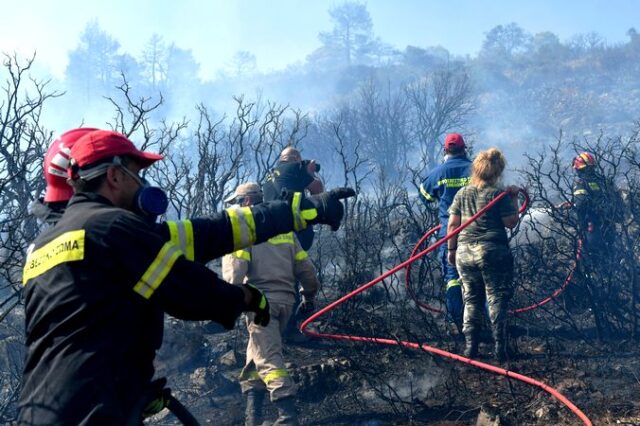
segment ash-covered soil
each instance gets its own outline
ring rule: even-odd
[[[289,368],[299,386],[298,407],[302,425],[392,425],[419,424],[445,426],[461,425],[577,425],[582,423],[576,415],[540,388],[420,351],[397,347],[316,340],[286,345],[285,355]],[[541,381],[559,391],[586,414],[594,425],[639,425],[640,419],[640,349],[636,341],[624,336],[611,336],[600,342],[589,330],[578,333],[569,326],[555,325],[550,329],[543,323],[522,321],[511,327],[511,358],[502,367]],[[237,378],[244,361],[246,333],[241,322],[234,331],[222,332],[212,324],[190,324],[169,320],[167,326],[165,341],[157,362],[158,374],[167,376],[175,396],[192,411],[202,424],[229,425],[243,424],[243,402]],[[463,342],[452,332],[443,340],[421,342],[458,353],[462,352]],[[492,358],[492,344],[488,332],[480,348],[480,361],[498,365]],[[166,410],[146,422],[157,425],[180,424]],[[274,421],[276,414],[267,401],[265,417]]]

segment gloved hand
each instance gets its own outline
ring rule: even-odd
[[[289,196],[294,216],[294,231],[300,231],[310,224],[320,223],[330,225],[333,231],[338,230],[344,213],[344,208],[340,200],[345,198],[352,197],[356,195],[355,191],[351,188],[344,187],[334,189],[328,192],[324,192],[306,197],[301,193],[294,193]]]
[[[512,197],[517,197],[519,192],[522,189],[517,186],[513,185],[510,185],[505,188],[505,191],[509,193]]]
[[[306,317],[315,311],[315,301],[312,299],[308,299],[303,296],[301,302],[297,308],[295,314],[296,317]]]
[[[244,284],[247,289],[251,294],[251,299],[248,305],[248,311],[255,313],[254,322],[256,324],[265,327],[269,324],[270,318],[270,309],[268,301],[265,295],[256,287],[250,284]]]
[[[166,378],[161,378],[152,382],[146,393],[146,397],[148,401],[145,406],[142,413],[143,419],[154,415],[158,413],[168,406],[171,393],[170,389],[164,387],[167,381]]]

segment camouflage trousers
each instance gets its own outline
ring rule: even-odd
[[[506,337],[506,328],[509,302],[513,293],[513,257],[507,244],[501,244],[480,242],[471,244],[459,243],[456,255],[456,265],[462,281],[464,305],[463,332],[466,336],[476,335],[482,326],[482,315],[486,301],[494,339],[503,341]]]
[[[295,395],[297,388],[285,366],[283,355],[282,334],[292,313],[292,305],[275,302],[270,302],[270,312],[271,318],[268,326],[264,327],[253,323],[254,313],[246,313],[246,321],[249,334],[246,356],[246,363],[240,375],[240,385],[243,393],[253,390],[261,391],[268,390],[272,402],[287,397]]]

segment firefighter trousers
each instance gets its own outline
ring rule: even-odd
[[[267,390],[270,394],[271,401],[279,400],[296,394],[296,386],[285,367],[285,362],[283,356],[282,336],[292,312],[293,305],[270,301],[270,312],[271,318],[268,326],[263,327],[253,323],[254,314],[249,312],[246,316],[246,321],[249,334],[249,339],[246,354],[246,363],[240,375],[240,383],[243,394],[252,390],[259,391]]]
[[[461,325],[463,321],[463,298],[460,278],[455,265],[448,264],[448,255],[447,244],[443,244],[440,248],[440,256],[442,272],[446,286],[445,289],[445,296],[447,311],[447,320],[455,323]]]

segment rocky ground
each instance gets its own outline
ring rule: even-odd
[[[508,425],[576,425],[582,423],[576,416],[541,389],[422,352],[402,348],[323,341],[314,341],[287,346],[285,353],[289,368],[300,387],[298,402],[302,425],[397,425],[404,424],[501,426]],[[595,425],[640,425],[640,349],[636,341],[617,336],[603,343],[584,335],[579,337],[569,329],[558,326],[549,334],[544,328],[516,325],[512,330],[511,348],[513,357],[504,367],[542,381],[558,390],[582,410]],[[244,360],[246,333],[242,324],[234,331],[221,333],[213,324],[194,325],[169,320],[164,346],[158,359],[158,373],[168,377],[175,396],[186,405],[203,424],[230,425],[242,424],[243,404],[237,377]],[[166,425],[179,424],[166,410],[149,420],[147,424]],[[493,363],[489,336],[481,346],[481,361]],[[453,337],[443,344],[454,351],[461,352],[462,344]],[[276,418],[274,410],[267,406],[266,417]]]

